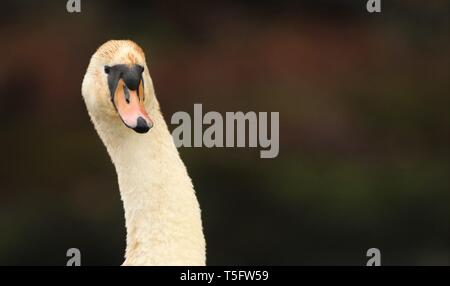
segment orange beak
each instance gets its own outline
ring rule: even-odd
[[[142,80],[140,82],[137,90],[130,90],[122,79],[119,79],[113,100],[115,106],[122,120],[126,126],[130,128],[139,133],[146,133],[149,129],[153,127],[153,123],[145,109],[144,102],[144,90]]]

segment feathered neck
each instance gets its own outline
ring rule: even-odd
[[[202,227],[199,205],[190,178],[174,144],[173,140],[161,113],[154,94],[148,110],[154,122],[154,126],[147,134],[137,134],[133,130],[126,128],[119,118],[103,117],[90,114],[94,124],[115,166],[118,178],[120,192],[124,207],[127,233],[127,245],[124,265],[205,265],[205,244]]]

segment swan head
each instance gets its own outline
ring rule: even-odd
[[[101,46],[92,57],[82,84],[82,94],[89,112],[93,119],[102,119],[111,122],[121,122],[127,127],[138,133],[145,133],[153,127],[153,122],[147,112],[145,103],[148,89],[144,88],[146,84],[151,85],[151,81],[148,75],[148,83],[145,71],[146,67],[144,54],[142,50],[138,45],[131,41],[113,41],[107,42]]]

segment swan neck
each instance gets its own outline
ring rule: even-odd
[[[147,134],[138,134],[127,128],[109,127],[106,123],[99,124],[98,129],[115,166],[118,178],[120,192],[125,214],[127,237],[127,245],[124,265],[205,265],[205,244],[202,227],[199,205],[190,178],[174,144],[172,137],[161,114],[153,110],[154,127]]]

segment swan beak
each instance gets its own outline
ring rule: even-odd
[[[153,126],[153,122],[149,116],[145,109],[144,102],[143,85],[141,81],[137,90],[130,90],[122,79],[120,79],[117,86],[116,93],[114,97],[114,104],[122,120],[127,127],[132,129],[138,133],[145,133],[149,131]]]

